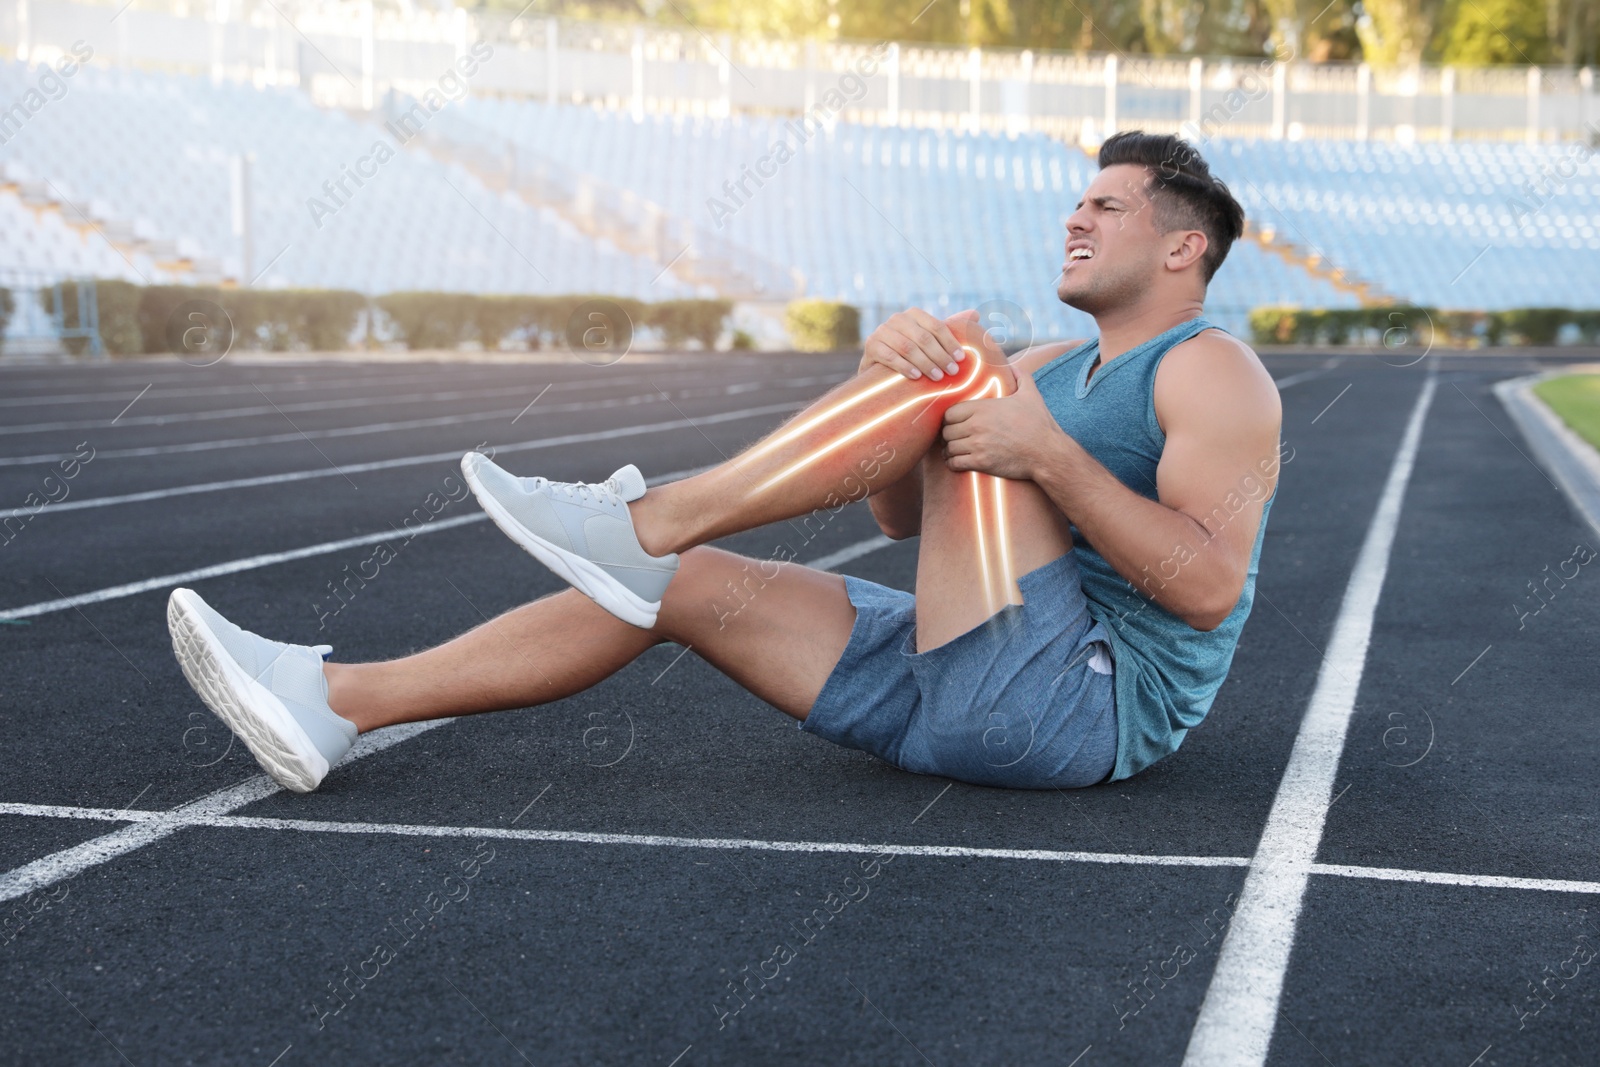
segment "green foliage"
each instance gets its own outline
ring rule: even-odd
[[[233,327],[233,348],[273,351],[335,351],[348,349],[361,313],[372,304],[383,312],[400,341],[411,349],[455,349],[475,341],[487,350],[524,345],[531,349],[565,345],[569,324],[585,305],[597,302],[619,310],[633,329],[648,325],[659,329],[670,347],[696,341],[707,350],[713,349],[732,312],[730,300],[682,300],[648,304],[637,299],[589,294],[549,296],[416,292],[393,293],[370,300],[361,293],[338,290],[243,290],[201,286],[139,286],[116,280],[96,281],[101,336],[108,352],[118,356],[169,352],[175,329],[180,337],[198,301],[219,307]],[[77,287],[67,283],[63,288],[65,326],[78,324]],[[227,326],[215,312],[199,304],[199,322],[214,328]],[[0,288],[0,334],[4,329],[9,291]],[[88,342],[72,341],[71,350],[81,354]],[[753,347],[753,340],[744,334],[744,344]],[[51,296],[41,294],[48,310]]]
[[[1490,312],[1393,305],[1349,309],[1304,309],[1288,307],[1264,307],[1253,310],[1248,319],[1255,344],[1327,345],[1365,344],[1422,351],[1435,346],[1511,345],[1516,346],[1544,346],[1559,343],[1563,329],[1571,325],[1584,343],[1600,343],[1600,311],[1583,311],[1561,308],[1524,308]]]
[[[102,279],[95,282],[96,301],[101,339],[107,353],[111,355],[137,355],[145,351],[138,315],[142,288],[134,283],[116,279]],[[72,302],[69,313],[75,316],[75,289],[70,287],[65,291],[71,295]]]
[[[1553,43],[1547,33],[1546,5],[1530,3],[1526,0],[1450,0],[1433,51],[1442,62],[1467,66],[1484,66],[1496,64],[1539,64],[1552,60]]]
[[[262,348],[269,351],[338,351],[347,349],[360,314],[367,305],[367,297],[357,292],[338,290],[232,290],[223,292],[221,304],[234,322],[236,333],[235,347]]]
[[[116,279],[98,279],[93,282],[102,343],[107,354],[114,356],[141,355],[145,350],[138,317],[142,288],[135,284]],[[69,281],[62,284],[61,291],[63,327],[71,329],[81,328],[78,301],[78,285]],[[70,338],[65,342],[67,350],[74,355],[83,355],[89,348],[88,338]],[[53,312],[53,293],[47,289],[37,293],[41,306],[46,312]]]
[[[1489,343],[1534,346],[1548,346],[1556,343],[1563,326],[1572,321],[1573,312],[1560,308],[1526,308],[1493,313],[1489,318],[1489,332],[1492,338]]]
[[[734,351],[753,351],[756,347],[756,341],[753,335],[742,329],[735,329],[730,339],[730,349]]]
[[[4,339],[5,332],[14,308],[14,298],[12,292],[5,288],[0,288],[0,351],[3,351]]]
[[[477,338],[476,305],[481,298],[471,294],[457,293],[408,291],[388,294],[376,299],[377,307],[386,314],[408,350],[454,349],[466,342]]]
[[[1398,67],[1426,59],[1462,65],[1515,64],[1593,65],[1600,57],[1600,4],[1593,0],[1333,0],[1236,0],[1208,5],[1173,0],[925,0],[642,0],[482,0],[483,6],[534,16],[558,15],[579,19],[634,21],[642,18],[695,35],[721,32],[787,39],[887,41],[1059,51],[1254,57],[1292,54],[1297,61],[1321,62],[1363,59],[1376,67]]]
[[[799,300],[790,303],[786,309],[785,324],[795,349],[799,351],[818,352],[836,351],[851,348],[860,344],[860,311],[852,305],[824,300]]]
[[[645,313],[645,323],[661,331],[665,345],[672,349],[682,348],[688,340],[697,340],[706,351],[713,350],[732,308],[732,302],[724,300],[690,300],[666,301],[650,305]]]

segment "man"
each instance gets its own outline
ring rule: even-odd
[[[175,590],[168,609],[175,650],[190,682],[283,786],[309,792],[362,732],[403,722],[549,703],[592,686],[664,640],[686,646],[812,732],[909,770],[1001,787],[1070,788],[1128,777],[1173,751],[1211,706],[1250,608],[1263,531],[1278,472],[1280,406],[1273,382],[1251,350],[1201,318],[1205,288],[1243,228],[1243,210],[1190,146],[1176,138],[1127,132],[1105,141],[1099,172],[1068,221],[1059,299],[1095,316],[1098,339],[1033,347],[1008,362],[968,313],[943,321],[916,309],[895,315],[867,340],[859,373],[730,463],[650,491],[631,464],[600,485],[515,477],[475,452],[462,465],[477,498],[504,532],[576,587],[518,608],[439,647],[392,662],[325,664],[327,649],[279,644],[238,629],[188,590]],[[715,538],[829,508],[863,495],[890,538],[921,537],[915,595],[785,562],[748,560],[706,544]]]

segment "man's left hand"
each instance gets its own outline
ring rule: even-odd
[[[1009,396],[965,401],[952,406],[945,412],[943,432],[947,465],[953,471],[974,470],[1009,479],[1030,480],[1046,458],[1065,435],[1047,407],[1030,373],[1025,370],[1015,372],[1016,390]]]

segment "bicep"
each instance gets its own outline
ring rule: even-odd
[[[1266,502],[1275,491],[1278,473],[1281,412],[1275,388],[1246,374],[1224,373],[1189,382],[1164,414],[1168,435],[1156,475],[1159,499],[1165,505],[1184,514],[1196,523],[1195,547],[1220,554],[1225,564],[1241,578],[1247,568]]]

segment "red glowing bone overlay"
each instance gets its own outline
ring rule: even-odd
[[[958,380],[931,394],[919,393],[840,435],[756,486],[754,492],[764,491],[908,409],[940,397],[963,391],[974,383],[981,372],[983,362],[977,350],[970,346],[961,346],[969,355],[966,380]],[[879,382],[852,396],[844,398],[781,432],[749,452],[741,459],[748,460],[757,459],[866,400],[905,382],[903,377],[892,377]]]
[[[987,610],[992,614],[1007,602],[1013,602],[1012,592],[1017,590],[1006,523],[1004,479],[974,471],[969,473],[973,496],[977,554]],[[755,486],[752,492],[765,491],[897,416],[940,397],[968,392],[983,375],[984,361],[978,349],[968,344],[961,346],[969,357],[964,374],[931,394],[922,391],[855,426],[850,427]],[[787,427],[740,458],[740,463],[762,458],[869,399],[907,382],[899,376],[882,380]],[[1002,397],[1005,393],[1001,377],[991,374],[986,382],[967,398]]]

